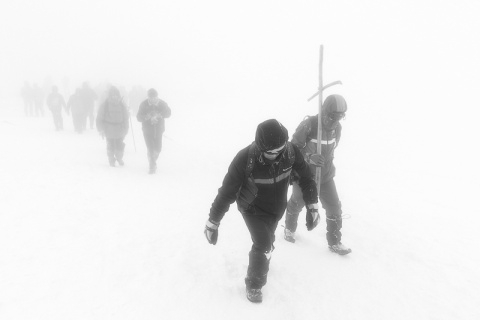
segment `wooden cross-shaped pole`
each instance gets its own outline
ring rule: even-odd
[[[317,135],[317,154],[321,154],[322,145],[321,140],[322,142],[322,113],[323,95],[323,91],[327,88],[336,84],[342,84],[341,81],[336,81],[324,86],[323,83],[323,45],[321,45],[320,48],[319,71],[319,88],[318,92],[308,99],[308,101],[312,100],[314,97],[319,96],[318,124]],[[320,197],[321,185],[321,167],[316,167],[316,174],[317,192]]]

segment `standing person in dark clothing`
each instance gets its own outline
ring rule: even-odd
[[[88,119],[89,121],[90,129],[94,129],[94,110],[95,100],[97,99],[97,95],[93,89],[89,86],[87,82],[83,82],[82,88],[80,92],[81,99],[86,116],[85,122],[85,126],[87,125],[86,120]]]
[[[285,211],[287,204],[287,194],[290,176],[294,171],[299,177],[299,185],[303,193],[303,199],[308,209],[307,224],[311,230],[318,224],[318,199],[314,177],[298,148],[288,141],[288,132],[276,119],[270,119],[259,124],[256,131],[255,141],[251,144],[238,152],[231,164],[211,208],[204,232],[209,243],[216,245],[218,237],[218,229],[220,222],[232,203],[236,201],[238,209],[241,213],[250,233],[253,243],[249,256],[249,264],[245,280],[247,299],[253,302],[262,302],[263,297],[261,288],[266,284],[271,255],[274,248],[275,232],[278,223]]]
[[[336,169],[333,163],[335,149],[338,145],[341,133],[341,126],[339,121],[344,118],[347,109],[347,105],[343,97],[339,95],[330,95],[325,100],[322,106],[322,138],[321,136],[322,150],[321,155],[317,153],[317,143],[318,115],[309,117],[300,123],[293,136],[292,143],[300,149],[304,157],[309,164],[312,173],[315,173],[317,166],[322,167],[321,174],[320,200],[324,209],[326,210],[327,238],[328,246],[331,251],[341,255],[345,255],[350,253],[351,249],[342,244],[341,240],[342,216],[341,203],[339,199],[334,179]],[[297,182],[293,182],[292,195],[288,202],[285,223],[286,224],[284,238],[288,241],[294,243],[298,217],[305,204],[303,200],[302,191]]]
[[[77,88],[74,94],[71,95],[67,103],[67,114],[71,112],[75,133],[81,133],[85,130],[86,116],[86,112],[83,102],[82,104],[81,89]]]
[[[56,86],[52,86],[52,91],[47,98],[47,105],[50,110],[51,110],[53,117],[55,127],[57,131],[63,130],[63,125],[62,108],[66,109],[67,108],[64,97],[58,92],[58,87]]]
[[[171,111],[166,102],[158,98],[158,94],[156,90],[152,88],[147,91],[148,98],[140,104],[137,116],[137,120],[142,123],[142,129],[148,152],[147,154],[149,163],[149,173],[152,174],[156,172],[157,165],[156,162],[162,149],[162,141],[163,133],[165,130],[165,120],[163,119],[170,117]]]
[[[24,111],[26,116],[33,116],[34,114],[34,106],[33,89],[27,81],[26,81],[21,89],[20,93],[24,103]]]
[[[41,116],[42,118],[44,115],[44,94],[42,90],[39,85],[35,83],[33,86],[32,91],[32,95],[35,108],[35,116],[37,117]]]
[[[110,166],[115,167],[115,161],[117,161],[121,167],[124,163],[123,159],[125,144],[123,141],[129,129],[129,115],[127,107],[123,102],[119,91],[116,87],[112,86],[109,90],[108,96],[105,102],[99,106],[96,121],[96,125],[99,132],[102,136],[106,138],[107,150],[107,154]]]

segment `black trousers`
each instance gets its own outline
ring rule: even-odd
[[[116,158],[116,160],[122,160],[124,155],[125,143],[123,142],[124,138],[112,139],[108,138],[106,139],[107,147],[107,155],[110,163],[114,163]]]
[[[249,264],[245,281],[247,287],[250,288],[260,289],[266,284],[270,261],[271,254],[274,248],[275,234],[276,229],[281,216],[273,215],[255,215],[243,214],[243,217],[251,236],[253,242],[251,250],[249,254]]]
[[[160,153],[162,149],[162,144],[163,134],[164,133],[159,130],[143,130],[144,139],[145,141],[148,152],[148,155],[149,161],[155,163],[158,158]]]

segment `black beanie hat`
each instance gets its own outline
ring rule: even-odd
[[[259,124],[257,128],[255,139],[256,144],[262,152],[279,148],[285,144],[288,140],[288,132],[286,128],[279,122],[275,119],[269,119]]]
[[[345,99],[340,95],[335,94],[328,96],[325,100],[322,106],[322,113],[330,113],[334,112],[345,113],[347,110],[347,105]]]

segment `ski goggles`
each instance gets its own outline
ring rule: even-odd
[[[285,149],[286,143],[284,145],[278,148],[266,151],[263,152],[267,154],[268,155],[273,155],[271,156],[275,155],[276,156],[282,153]]]
[[[328,119],[330,119],[332,121],[339,121],[346,117],[344,112],[331,112],[333,113],[329,113],[326,115]]]

